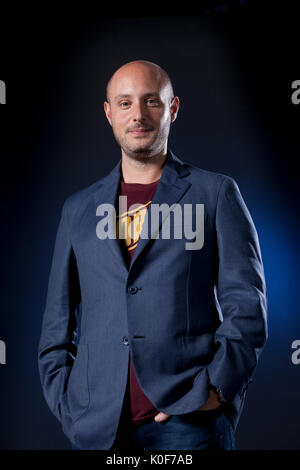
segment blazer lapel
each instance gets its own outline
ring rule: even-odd
[[[94,194],[95,208],[95,216],[98,206],[102,204],[108,204],[113,205],[116,209],[116,205],[118,208],[117,200],[119,184],[121,173],[121,159],[117,164],[107,176],[103,178],[101,185],[97,189]],[[104,243],[107,248],[111,251],[117,262],[126,272],[128,275],[128,269],[127,269],[119,242],[116,236],[116,220],[111,212],[107,215],[103,216],[103,217],[107,218],[107,222],[113,227],[113,238],[106,238],[100,241],[96,235],[96,242],[99,246],[99,242]],[[97,221],[98,223],[101,219],[97,217]]]
[[[151,206],[154,204],[167,204],[171,210],[172,209],[172,205],[179,202],[179,201],[192,184],[181,178],[189,173],[189,170],[184,166],[183,162],[176,157],[169,149],[168,151],[162,174],[152,201],[147,213],[139,240],[129,267],[129,272],[133,265],[150,242],[152,240],[159,236],[159,232],[170,210],[166,212],[166,217],[160,221],[155,217],[151,217]],[[146,217],[148,223],[146,223]]]
[[[172,205],[178,202],[189,188],[191,184],[181,177],[188,175],[189,171],[181,160],[169,150],[168,151],[160,180],[150,206],[146,214],[147,222],[145,220],[140,237],[128,270],[125,263],[120,245],[116,237],[116,220],[112,220],[112,213],[109,218],[113,228],[114,238],[106,238],[100,241],[106,244],[119,264],[127,273],[131,270],[133,265],[152,239],[159,235],[159,232],[164,221],[151,220],[151,204],[168,204],[170,210]],[[118,209],[118,203],[117,199],[121,172],[121,159],[109,174],[103,178],[101,184],[94,193],[95,207],[95,214],[99,204],[111,204]],[[98,237],[96,242],[100,243]]]

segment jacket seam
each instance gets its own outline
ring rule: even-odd
[[[190,298],[189,294],[190,284],[190,277],[191,259],[191,251],[189,254],[189,260],[187,277],[186,286],[186,301],[187,305],[186,324],[186,335],[189,336],[190,324]]]
[[[229,178],[226,176],[224,176],[219,188],[217,196],[216,208],[215,215],[216,216],[217,209],[219,204],[220,194],[222,188],[224,184],[224,182]]]

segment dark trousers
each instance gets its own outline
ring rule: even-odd
[[[216,410],[208,411],[195,411],[182,415],[172,415],[167,421],[159,423],[153,419],[151,422],[134,428],[131,424],[130,417],[127,407],[124,404],[115,440],[110,450],[112,452],[124,452],[150,450],[208,450],[212,449],[235,450],[235,440],[233,428],[226,416],[226,405],[221,404]],[[79,450],[79,449],[72,444],[72,449]]]

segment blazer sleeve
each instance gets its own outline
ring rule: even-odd
[[[239,190],[237,183],[231,178],[226,176],[223,180],[219,192],[216,213],[216,230],[218,261],[217,281],[215,290],[223,318],[215,333],[215,340],[217,348],[214,358],[207,368],[211,384],[222,392],[225,400],[230,402],[238,395],[244,392],[250,382],[260,354],[268,336],[267,327],[267,296],[264,272],[258,237],[253,221]]]
[[[57,231],[51,268],[49,277],[46,304],[43,317],[40,339],[38,349],[38,364],[43,393],[48,406],[55,416],[61,421],[60,402],[63,394],[66,390],[68,380],[77,350],[74,339],[76,339],[77,309],[81,299],[80,288],[75,256],[71,244],[67,207],[68,199],[63,206],[60,220]]]

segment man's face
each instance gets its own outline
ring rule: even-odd
[[[112,127],[116,139],[125,154],[131,158],[138,159],[153,156],[165,151],[171,123],[176,119],[179,103],[178,97],[172,98],[169,86],[162,79],[160,74],[156,69],[140,64],[132,64],[118,70],[113,77],[109,91],[109,102],[104,102],[104,107],[107,118]]]

